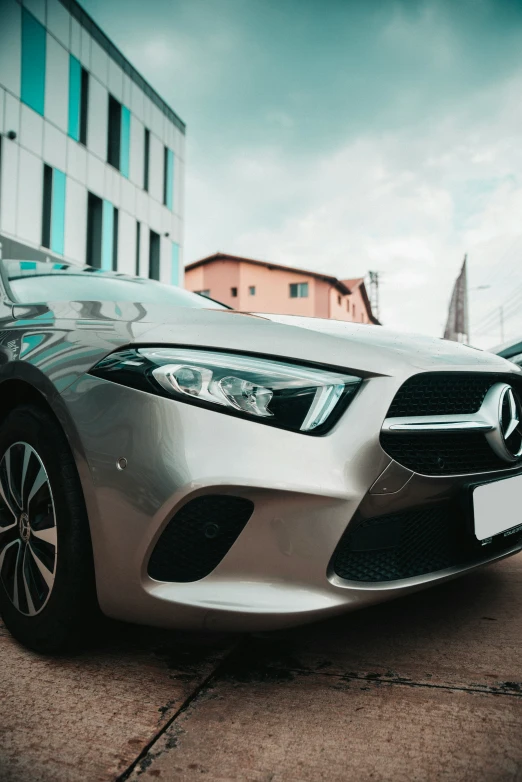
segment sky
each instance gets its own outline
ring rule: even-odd
[[[83,6],[187,125],[184,263],[221,251],[324,272],[344,279],[366,275],[370,269],[380,273],[380,316],[384,325],[441,337],[453,284],[467,252],[472,344],[486,348],[522,334],[522,4],[517,0],[147,0],[81,0]]]

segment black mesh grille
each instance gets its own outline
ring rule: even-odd
[[[502,470],[512,468],[513,464],[507,462],[498,457],[490,447],[484,435],[477,433],[456,433],[434,434],[430,433],[404,434],[394,434],[382,432],[381,443],[384,450],[395,460],[412,471],[427,475],[449,475]]]
[[[383,582],[413,577],[456,566],[477,563],[522,543],[522,531],[508,536],[499,535],[484,547],[476,539],[464,511],[458,506],[442,504],[364,520],[354,520],[342,537],[333,555],[331,565],[337,575],[345,580],[365,582]]]
[[[443,373],[432,374],[428,373],[414,376],[405,382],[396,395],[386,417],[461,414],[470,414],[478,411],[490,387],[503,378],[493,375],[467,375]]]
[[[188,582],[199,580],[212,572],[229,550],[247,523],[254,509],[253,503],[247,499],[223,495],[207,495],[192,500],[182,507],[170,521],[161,535],[149,559],[148,572],[151,578],[161,581]]]
[[[381,446],[392,458],[409,469],[425,475],[452,475],[505,470],[514,467],[511,463],[505,462],[494,453],[483,434],[455,432],[441,433],[396,433],[382,432],[381,437]],[[388,418],[418,416],[461,414],[465,415],[478,412],[489,389],[497,382],[509,382],[516,385],[510,377],[494,374],[425,373],[410,378],[398,391],[387,414]]]

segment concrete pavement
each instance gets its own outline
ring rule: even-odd
[[[520,555],[472,575],[401,600],[300,629],[251,637],[196,636],[111,624],[97,646],[72,659],[44,659],[19,648],[4,630],[0,630],[0,782],[83,782],[113,780],[247,780],[251,782],[311,782],[317,780],[456,780],[497,782],[522,779],[522,559]]]

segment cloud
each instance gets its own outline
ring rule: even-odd
[[[508,245],[521,233],[522,197],[522,148],[518,136],[521,120],[519,104],[511,98],[522,90],[522,75],[473,96],[456,111],[437,120],[379,134],[363,134],[335,151],[315,156],[303,167],[301,158],[287,158],[280,148],[268,146],[233,152],[219,168],[216,180],[205,171],[188,178],[188,199],[192,223],[206,226],[187,238],[187,257],[192,259],[218,249],[329,272],[341,277],[364,275],[368,269],[378,269],[382,276],[381,297],[383,321],[392,326],[437,335],[442,333],[451,287],[466,251],[469,256],[471,287],[475,287],[499,265],[503,269],[516,261],[518,250]],[[471,292],[474,321],[479,322],[492,306],[491,293]],[[509,285],[499,275],[491,280],[498,296],[509,295]],[[490,344],[500,341],[494,329],[483,336]],[[508,327],[522,327],[522,320],[513,317]]]
[[[369,268],[382,272],[382,320],[391,326],[441,335],[452,287],[465,251],[469,253],[472,323],[479,344],[499,342],[498,306],[506,300],[505,336],[522,329],[517,307],[517,285],[521,284],[522,145],[519,138],[522,125],[522,7],[514,0],[373,0],[329,0],[328,4],[306,0],[176,0],[156,0],[145,7],[137,0],[83,0],[86,7],[187,123],[186,262],[219,249],[349,276],[364,274]],[[483,291],[473,290],[484,283],[491,286]]]

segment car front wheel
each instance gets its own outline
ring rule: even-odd
[[[95,594],[91,546],[88,522],[79,477],[67,439],[54,417],[42,407],[29,404],[13,409],[0,427],[0,612],[7,628],[21,642],[38,652],[60,652],[78,644],[95,612]]]

